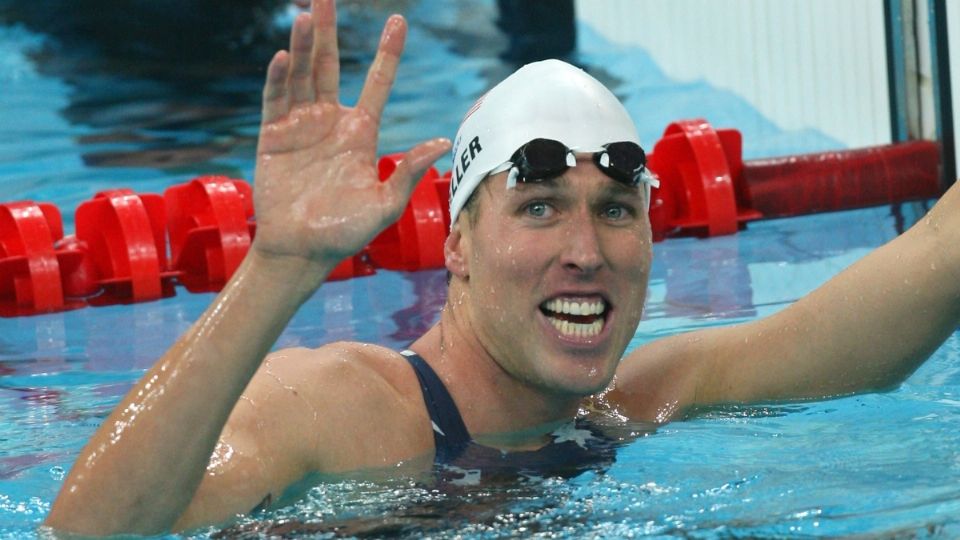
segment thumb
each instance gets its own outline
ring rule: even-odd
[[[443,138],[439,138],[421,143],[414,147],[405,154],[387,181],[388,185],[405,200],[409,198],[419,180],[430,166],[442,155],[450,149],[451,143],[449,139]]]

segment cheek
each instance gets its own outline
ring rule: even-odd
[[[607,259],[613,267],[620,269],[633,275],[644,274],[648,272],[652,258],[652,240],[648,227],[618,231],[608,238],[604,251]]]
[[[490,238],[488,244],[484,250],[475,252],[473,263],[487,269],[492,279],[496,280],[505,285],[504,279],[518,280],[542,274],[546,261],[550,259],[547,247],[552,240],[532,238],[524,238],[517,235],[504,235],[497,238]]]
[[[619,282],[623,288],[623,297],[631,299],[629,310],[638,316],[642,311],[647,289],[649,276],[652,260],[652,243],[648,235],[643,235],[638,239],[635,235],[629,241],[619,243],[617,248],[611,248],[608,252],[608,259],[612,273],[620,278]]]
[[[540,288],[541,281],[548,272],[549,263],[545,263],[549,258],[538,252],[538,244],[525,242],[518,238],[506,238],[499,242],[493,242],[474,252],[472,259],[471,288],[477,299],[475,306],[485,313],[484,318],[497,320],[499,324],[511,326],[522,325],[530,316],[529,307],[532,298]]]

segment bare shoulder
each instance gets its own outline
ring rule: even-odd
[[[286,424],[313,457],[312,469],[335,472],[390,465],[416,457],[432,450],[432,438],[416,376],[401,355],[395,351],[375,345],[347,342],[338,342],[315,349],[297,348],[281,350],[268,355],[242,397],[271,409],[271,416],[284,418]]]
[[[398,352],[378,345],[352,342],[337,342],[314,349],[294,347],[269,354],[253,380],[264,384],[279,383],[292,391],[296,391],[319,401],[368,400],[379,403],[397,405],[420,397],[419,388],[415,375],[408,364]]]
[[[371,377],[382,378],[393,383],[402,384],[402,357],[396,352],[381,346],[352,342],[336,342],[316,348],[308,348],[300,347],[284,349],[270,353],[264,361],[254,378],[285,375],[295,378],[293,383],[314,387],[318,385],[325,386],[333,382],[330,377]],[[338,385],[331,384],[327,390],[336,390]]]
[[[428,465],[433,446],[433,436],[415,375],[401,355],[388,349],[353,343],[336,343],[316,349],[294,348],[272,352],[259,368],[232,411],[209,462],[205,476],[188,508],[178,521],[178,529],[225,519],[239,511],[270,503],[310,472],[335,473],[393,467],[405,463],[409,470]]]

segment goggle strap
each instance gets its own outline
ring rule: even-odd
[[[639,176],[639,182],[643,185],[645,193],[645,202],[646,210],[649,212],[651,204],[652,189],[653,187],[660,188],[660,182],[658,178],[648,168],[644,167],[643,168]]]
[[[659,179],[655,175],[650,172],[648,168],[644,167],[640,174],[639,181],[647,185],[658,188],[660,187],[660,183]]]
[[[519,168],[516,166],[512,166],[509,171],[506,183],[506,188],[511,189],[515,188],[519,174]]]

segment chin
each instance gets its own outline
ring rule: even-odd
[[[585,397],[603,391],[611,382],[615,373],[616,363],[611,364],[607,359],[590,362],[585,362],[581,359],[567,361],[551,375],[545,374],[540,379],[550,381],[548,385],[552,391],[565,394]]]

